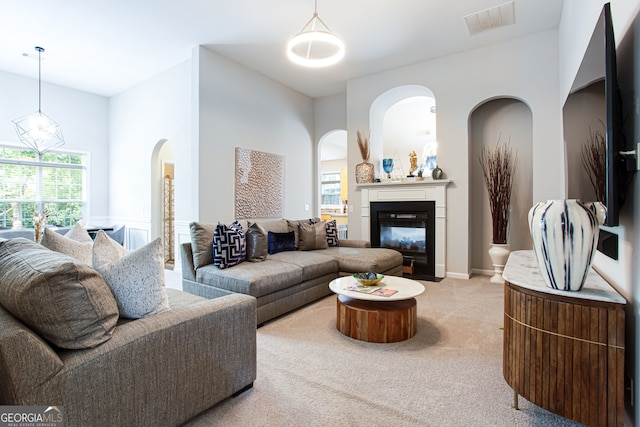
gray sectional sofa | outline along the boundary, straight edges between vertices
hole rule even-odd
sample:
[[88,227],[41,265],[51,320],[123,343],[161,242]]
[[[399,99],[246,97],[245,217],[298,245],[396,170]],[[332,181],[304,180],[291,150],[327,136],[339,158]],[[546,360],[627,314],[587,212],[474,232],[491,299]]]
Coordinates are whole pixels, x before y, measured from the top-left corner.
[[[236,293],[251,295],[257,299],[257,321],[258,325],[330,294],[329,282],[338,277],[360,272],[373,271],[387,275],[402,276],[402,255],[395,250],[380,248],[371,248],[369,242],[360,240],[339,240],[339,246],[322,249],[286,251],[268,255],[263,262],[244,262],[228,268],[221,269],[213,265],[212,244],[216,224],[203,224],[194,221],[190,226],[191,232],[191,243],[181,244],[183,290],[207,298],[213,298]],[[283,233],[294,230],[299,221],[280,220],[255,220],[265,232]],[[252,221],[240,221],[245,231]]]
[[21,406],[62,406],[64,426],[169,426],[180,425],[223,400],[251,387],[256,377],[256,300],[252,297],[236,294],[210,300],[173,289],[166,289],[170,309],[148,317],[133,320],[119,317],[116,303],[109,289],[97,272],[72,257],[49,250],[36,243],[21,239],[0,240],[0,405]]

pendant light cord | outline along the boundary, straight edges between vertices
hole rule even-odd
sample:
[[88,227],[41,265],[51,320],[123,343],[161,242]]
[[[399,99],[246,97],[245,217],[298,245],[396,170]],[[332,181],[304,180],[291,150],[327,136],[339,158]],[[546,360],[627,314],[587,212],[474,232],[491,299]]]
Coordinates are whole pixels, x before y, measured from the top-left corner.
[[44,52],[44,48],[36,46],[35,48],[38,52],[38,61],[39,65],[38,70],[38,112],[42,113],[41,112],[41,53]]

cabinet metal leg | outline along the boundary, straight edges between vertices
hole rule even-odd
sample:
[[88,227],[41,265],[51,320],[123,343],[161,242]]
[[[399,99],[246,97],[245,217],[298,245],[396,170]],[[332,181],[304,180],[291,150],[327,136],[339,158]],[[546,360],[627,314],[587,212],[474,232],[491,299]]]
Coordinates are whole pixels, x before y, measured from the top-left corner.
[[518,394],[514,389],[514,398],[513,407],[515,410],[519,410],[518,399]]

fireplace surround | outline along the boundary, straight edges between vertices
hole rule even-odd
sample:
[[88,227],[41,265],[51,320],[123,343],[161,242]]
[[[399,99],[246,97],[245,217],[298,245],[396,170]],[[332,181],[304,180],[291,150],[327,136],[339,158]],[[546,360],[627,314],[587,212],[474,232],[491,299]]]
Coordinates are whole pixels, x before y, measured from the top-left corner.
[[368,184],[357,184],[356,187],[360,192],[361,235],[363,239],[371,241],[371,202],[401,202],[430,201],[434,202],[435,210],[433,221],[435,229],[434,236],[434,277],[439,278],[444,278],[446,274],[446,220],[447,216],[446,187],[454,181],[448,179],[434,180],[426,179],[422,181],[385,182]]

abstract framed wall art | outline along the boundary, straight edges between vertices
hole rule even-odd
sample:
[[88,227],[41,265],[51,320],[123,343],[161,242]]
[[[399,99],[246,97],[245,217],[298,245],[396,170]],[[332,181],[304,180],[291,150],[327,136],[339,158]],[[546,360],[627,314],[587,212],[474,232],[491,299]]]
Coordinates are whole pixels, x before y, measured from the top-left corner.
[[284,156],[236,147],[235,152],[235,219],[252,218],[282,218],[284,214],[284,194],[285,160]]

